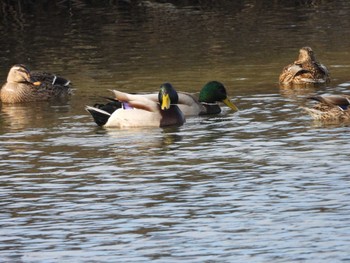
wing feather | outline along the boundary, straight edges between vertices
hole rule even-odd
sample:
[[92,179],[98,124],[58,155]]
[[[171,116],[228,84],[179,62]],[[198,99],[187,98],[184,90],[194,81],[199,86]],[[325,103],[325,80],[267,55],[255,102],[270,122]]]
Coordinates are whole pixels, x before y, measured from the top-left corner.
[[131,106],[138,109],[141,109],[152,112],[156,112],[159,111],[158,102],[154,101],[146,96],[141,94],[131,94],[115,90],[111,90],[114,94],[116,99],[123,102],[126,102]]

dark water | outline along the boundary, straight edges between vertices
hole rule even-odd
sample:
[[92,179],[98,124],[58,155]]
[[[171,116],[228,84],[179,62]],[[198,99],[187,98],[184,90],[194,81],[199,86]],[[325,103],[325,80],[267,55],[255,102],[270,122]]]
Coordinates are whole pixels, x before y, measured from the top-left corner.
[[[348,124],[323,124],[312,121],[299,107],[306,104],[305,96],[316,93],[349,93],[350,2],[346,1],[212,1],[176,1],[164,3],[149,1],[114,1],[97,3],[80,1],[43,1],[33,6],[24,3],[8,5],[6,1],[1,3],[0,78],[4,81],[10,66],[16,63],[26,63],[31,69],[52,71],[72,79],[76,94],[67,102],[48,102],[17,105],[1,105],[0,120],[0,261],[5,262],[320,262],[350,262],[350,187]],[[179,90],[198,91],[203,84],[213,79],[222,80],[240,111],[232,114],[227,108],[218,116],[188,118],[183,128],[104,130],[96,126],[83,106],[94,104],[112,88],[133,92],[156,91],[162,82],[169,81]],[[295,90],[279,88],[277,81],[282,67],[296,59],[299,48],[307,45],[313,48],[319,60],[330,68],[332,81],[328,86]]]

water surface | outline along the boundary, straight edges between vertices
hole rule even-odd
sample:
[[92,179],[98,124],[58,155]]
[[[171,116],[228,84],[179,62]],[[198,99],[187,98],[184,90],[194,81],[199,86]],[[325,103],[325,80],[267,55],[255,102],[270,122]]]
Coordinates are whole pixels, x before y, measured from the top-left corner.
[[[336,93],[349,94],[349,29],[350,4],[346,1],[313,1],[301,4],[292,4],[288,1],[250,1],[213,3],[185,1],[161,3],[153,1],[136,2],[118,1],[114,4],[87,4],[83,1],[51,2],[48,4],[9,6],[3,3],[2,10],[12,10],[1,17],[0,32],[4,37],[0,39],[0,77],[4,81],[10,66],[16,63],[25,63],[32,69],[56,72],[72,80],[76,92],[68,102],[45,102],[16,105],[1,105],[0,120],[0,256],[4,262],[217,262],[348,262],[350,241],[349,170],[348,124],[325,124],[314,122],[298,107],[310,104],[304,98],[310,94]],[[111,88],[132,92],[155,92],[161,83],[169,81],[179,90],[198,91],[208,80],[222,81],[240,111],[234,113],[224,106],[221,115],[189,118],[183,127],[135,129],[104,129],[97,127],[83,107],[102,100]],[[297,58],[299,47],[310,45],[322,63],[331,70],[332,82],[327,86],[292,89],[280,88],[277,81],[283,67]]]

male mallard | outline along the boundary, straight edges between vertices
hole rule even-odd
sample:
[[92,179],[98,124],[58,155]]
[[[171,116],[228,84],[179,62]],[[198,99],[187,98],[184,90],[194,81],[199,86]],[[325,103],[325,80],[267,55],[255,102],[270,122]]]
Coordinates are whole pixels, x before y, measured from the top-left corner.
[[302,107],[306,112],[310,114],[313,119],[323,121],[350,121],[350,96],[342,95],[331,95],[327,96],[311,96],[307,99],[315,100],[319,102],[311,108]]
[[299,55],[298,59],[293,63],[286,66],[283,70],[279,77],[279,82],[282,84],[300,84],[315,83],[313,84],[321,83],[325,83],[330,81],[329,72],[327,68],[322,64],[317,61],[315,55],[313,51],[310,47],[304,47],[299,50]]
[[217,81],[210,81],[202,88],[198,96],[194,94],[186,93],[179,93],[179,106],[181,110],[186,116],[216,114],[220,113],[221,109],[217,102],[222,102],[235,111],[238,111],[238,108],[228,99],[226,89],[223,84]]
[[[177,104],[178,106],[185,116],[193,116],[213,114],[217,114],[221,112],[221,109],[217,102],[222,102],[235,111],[238,111],[238,108],[228,99],[226,90],[223,84],[217,81],[210,81],[203,87],[199,93],[178,92],[179,99]],[[156,100],[156,94],[143,95],[154,100]]]
[[160,86],[160,89],[158,95],[158,103],[144,95],[129,94],[115,90],[112,90],[115,96],[115,100],[105,105],[96,103],[94,107],[86,106],[86,110],[91,114],[97,124],[104,127],[117,127],[121,128],[126,127],[153,127],[176,126],[181,126],[185,121],[185,117],[176,104],[178,101],[178,95],[176,91],[170,83],[165,83]]
[[3,103],[16,103],[34,101],[39,101],[48,100],[52,98],[57,98],[66,96],[71,94],[70,81],[52,74],[44,72],[30,72],[28,68],[24,65],[19,64],[12,66],[8,74],[7,81],[2,87],[0,91],[0,98]]

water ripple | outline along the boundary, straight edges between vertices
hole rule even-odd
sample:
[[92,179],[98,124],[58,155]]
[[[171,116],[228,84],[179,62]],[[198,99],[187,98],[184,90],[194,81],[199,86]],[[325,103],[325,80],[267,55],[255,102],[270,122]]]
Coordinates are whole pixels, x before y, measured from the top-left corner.
[[[75,93],[69,101],[62,103],[55,102],[24,105],[0,105],[0,257],[3,262],[179,262],[348,262],[350,240],[349,169],[348,124],[323,124],[314,122],[300,110],[308,94],[348,93],[348,40],[343,36],[349,27],[348,18],[349,4],[345,1],[316,1],[312,5],[282,1],[266,4],[226,1],[229,8],[223,8],[219,1],[200,1],[189,6],[183,3],[157,4],[146,2],[133,6],[127,1],[111,1],[107,8],[100,7],[101,3],[91,8],[83,8],[76,4],[66,10],[63,0],[59,9],[52,8],[55,2],[27,13],[14,9],[26,23],[26,31],[0,24],[0,31],[6,36],[0,56],[5,65],[24,59],[38,69],[45,69],[66,75],[73,80]],[[222,80],[241,111],[233,113],[226,106],[220,115],[188,118],[186,124],[180,128],[116,129],[98,129],[83,105],[93,105],[112,88],[133,92],[156,90],[163,81],[172,81],[178,90],[195,91],[210,79]],[[332,70],[332,83],[323,88],[284,89],[277,86],[278,73],[285,64],[293,61],[298,48],[304,45],[306,40]],[[59,35],[65,36],[57,48],[57,39]],[[43,23],[49,15],[53,23]],[[5,17],[3,22],[10,21],[12,17]],[[2,71],[3,80],[8,72]]]

